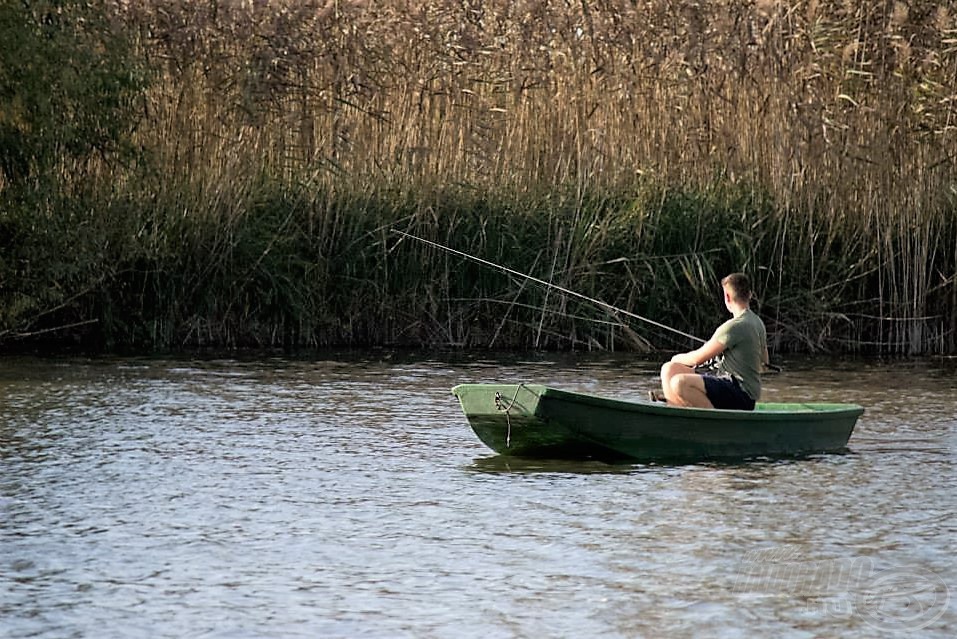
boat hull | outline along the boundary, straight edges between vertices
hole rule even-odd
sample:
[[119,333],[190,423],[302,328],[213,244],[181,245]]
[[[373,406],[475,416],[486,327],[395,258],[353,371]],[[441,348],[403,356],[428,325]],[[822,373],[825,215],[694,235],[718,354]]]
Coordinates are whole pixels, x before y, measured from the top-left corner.
[[852,404],[814,403],[761,403],[752,411],[679,408],[651,402],[618,400],[535,385],[464,384],[452,388],[474,432],[485,445],[503,455],[573,459],[629,459],[646,461],[672,459],[717,459],[803,455],[844,450],[863,408]]

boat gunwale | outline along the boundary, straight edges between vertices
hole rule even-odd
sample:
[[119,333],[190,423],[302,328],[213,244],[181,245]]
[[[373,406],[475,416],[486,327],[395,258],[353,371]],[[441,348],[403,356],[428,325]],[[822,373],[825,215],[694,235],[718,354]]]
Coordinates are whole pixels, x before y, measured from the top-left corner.
[[671,406],[640,400],[632,400],[593,395],[587,393],[560,389],[540,384],[526,384],[504,383],[497,384],[477,383],[475,384],[461,384],[453,387],[452,392],[458,396],[457,389],[468,387],[514,387],[523,386],[542,400],[551,399],[570,401],[583,404],[632,412],[641,412],[664,416],[682,416],[724,421],[729,419],[762,421],[768,418],[786,418],[809,419],[859,417],[864,413],[864,407],[850,403],[804,402],[785,403],[781,402],[758,403],[756,410],[713,409]]

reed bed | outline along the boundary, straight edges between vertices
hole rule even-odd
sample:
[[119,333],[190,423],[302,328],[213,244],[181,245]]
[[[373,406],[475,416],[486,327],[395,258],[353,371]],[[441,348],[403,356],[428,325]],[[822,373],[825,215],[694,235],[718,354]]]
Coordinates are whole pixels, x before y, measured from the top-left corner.
[[103,191],[95,216],[117,234],[108,271],[94,265],[73,286],[74,301],[34,322],[56,298],[6,319],[6,334],[28,334],[41,325],[96,320],[87,339],[144,346],[390,344],[541,348],[678,348],[688,345],[653,327],[624,323],[596,308],[389,233],[394,227],[516,269],[705,337],[721,315],[715,283],[727,271],[743,269],[756,277],[760,306],[777,350],[954,353],[957,335],[957,15],[947,2],[646,1],[259,1],[111,0],[104,4],[152,72],[132,141],[144,154],[136,166],[101,171]]

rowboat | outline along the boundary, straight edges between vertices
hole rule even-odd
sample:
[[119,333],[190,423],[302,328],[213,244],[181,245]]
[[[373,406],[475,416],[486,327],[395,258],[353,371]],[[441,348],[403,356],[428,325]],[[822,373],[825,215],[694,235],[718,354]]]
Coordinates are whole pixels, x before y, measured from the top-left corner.
[[608,398],[532,384],[461,384],[452,389],[472,429],[482,442],[497,453],[511,456],[565,459],[633,460],[639,461],[715,459],[794,456],[844,451],[863,408],[854,404],[828,403],[759,403],[753,411],[723,410],[674,407],[662,403]]

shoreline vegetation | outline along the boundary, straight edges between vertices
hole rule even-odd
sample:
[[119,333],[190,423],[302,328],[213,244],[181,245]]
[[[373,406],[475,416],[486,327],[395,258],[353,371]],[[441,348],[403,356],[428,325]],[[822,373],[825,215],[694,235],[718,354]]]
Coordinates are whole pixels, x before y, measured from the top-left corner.
[[717,281],[726,273],[740,269],[752,275],[774,353],[957,354],[957,13],[948,2],[647,1],[263,1],[109,0],[98,3],[0,0],[0,349],[80,347],[147,351],[186,348],[396,346],[516,349],[675,351],[690,345],[682,338],[391,232],[393,228],[545,280],[704,338],[722,318]]

